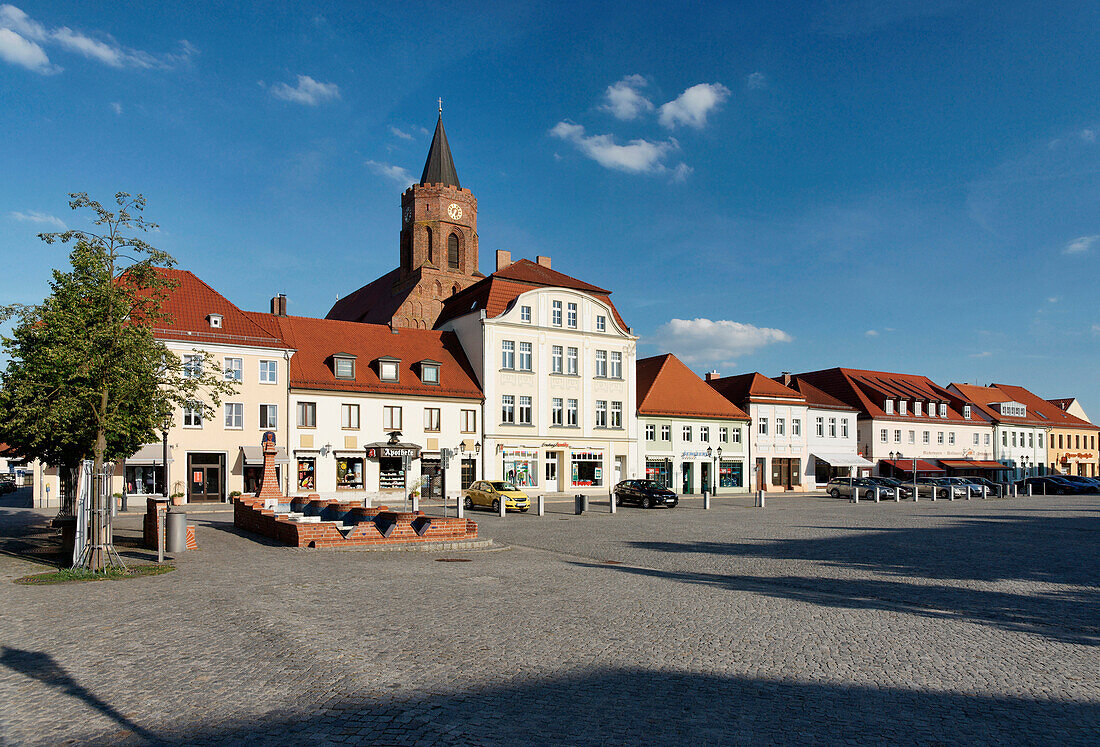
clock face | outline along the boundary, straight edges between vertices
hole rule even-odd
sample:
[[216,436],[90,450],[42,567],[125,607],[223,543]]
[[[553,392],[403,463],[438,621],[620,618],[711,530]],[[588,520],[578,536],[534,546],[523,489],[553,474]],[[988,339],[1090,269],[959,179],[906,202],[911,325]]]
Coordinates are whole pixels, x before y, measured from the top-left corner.
[[461,218],[463,214],[461,207],[458,204],[452,203],[447,207],[447,213],[449,217],[453,220],[457,220]]
[[404,209],[404,213],[403,214],[405,223],[410,222],[413,216],[413,209],[411,205],[407,205]]

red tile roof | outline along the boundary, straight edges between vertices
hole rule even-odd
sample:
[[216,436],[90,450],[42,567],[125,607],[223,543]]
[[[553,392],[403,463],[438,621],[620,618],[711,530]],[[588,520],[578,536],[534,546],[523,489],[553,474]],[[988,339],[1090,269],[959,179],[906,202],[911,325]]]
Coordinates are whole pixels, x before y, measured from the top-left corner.
[[803,380],[797,377],[793,377],[788,388],[798,391],[805,399],[808,405],[816,408],[842,410],[856,413],[856,408],[850,406]]
[[613,316],[623,329],[629,328],[611,301],[609,291],[571,277],[528,260],[522,259],[470,286],[444,301],[442,310],[436,322],[437,327],[445,322],[479,310],[485,310],[489,319],[504,312],[519,295],[527,291],[542,287],[561,287],[581,291],[609,305]]
[[[250,319],[276,334],[297,350],[290,362],[290,384],[292,388],[459,398],[483,399],[483,394],[456,335],[451,332],[402,328],[392,331],[389,326],[363,323],[248,312]],[[356,355],[355,381],[335,378],[331,357],[336,353]],[[401,362],[398,383],[380,381],[376,360],[384,356],[398,358]],[[425,360],[440,362],[440,383],[435,385],[421,383],[418,363]]]
[[1078,418],[1064,411],[1057,405],[1042,398],[1021,386],[998,384],[992,384],[991,386],[1002,391],[1012,400],[1026,405],[1028,411],[1039,415],[1049,425],[1055,427],[1100,430],[1098,427],[1089,422]]
[[1068,398],[1063,398],[1047,399],[1047,401],[1059,407],[1060,409],[1065,410],[1077,399],[1073,397]]
[[1050,422],[1046,419],[1038,416],[1029,406],[1026,417],[1019,417],[1008,415],[1001,415],[992,405],[1014,400],[1003,390],[992,387],[984,387],[976,385],[953,383],[951,386],[958,390],[967,402],[982,413],[994,423],[1009,423],[1032,426],[1049,426]]
[[[837,367],[818,371],[797,374],[797,378],[805,380],[815,387],[857,409],[862,417],[932,423],[936,422],[953,421],[964,423],[975,421],[966,419],[961,415],[962,398],[921,375],[863,370]],[[922,416],[915,417],[911,406],[905,416],[896,409],[894,413],[885,413],[884,406],[886,399],[928,402],[947,405],[947,417],[928,417],[922,409]]]
[[671,353],[638,360],[636,364],[638,414],[645,415],[748,420],[749,416],[717,392]]
[[339,319],[359,322],[388,323],[406,299],[415,289],[415,283],[404,292],[393,295],[392,288],[400,274],[400,267],[391,271],[336,301],[325,317],[329,319]]
[[[156,320],[153,326],[154,337],[162,341],[175,341],[273,348],[286,347],[279,338],[251,320],[247,314],[191,272],[173,268],[161,268],[160,272],[168,279],[177,283],[176,287],[168,292],[161,309],[169,318]],[[211,327],[207,317],[211,314],[219,314],[222,318],[221,327],[216,329]]]
[[776,402],[782,404],[805,405],[806,401],[802,394],[784,385],[757,372],[708,380],[707,383],[729,401],[743,408],[748,402]]

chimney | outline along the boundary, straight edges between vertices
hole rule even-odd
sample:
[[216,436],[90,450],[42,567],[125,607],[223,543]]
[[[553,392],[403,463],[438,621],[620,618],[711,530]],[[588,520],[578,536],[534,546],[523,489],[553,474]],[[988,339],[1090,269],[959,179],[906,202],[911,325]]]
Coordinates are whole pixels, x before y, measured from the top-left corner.
[[705,380],[708,381],[715,380],[720,378],[719,372],[717,370],[713,370],[705,373]]
[[548,256],[536,255],[536,263],[539,265],[549,269],[551,268],[551,258]]
[[793,380],[793,378],[790,371],[781,372],[781,383],[785,386],[790,387]]
[[508,250],[496,250],[496,271],[500,271],[506,268],[512,263],[511,256],[511,252]]
[[281,293],[271,298],[271,314],[278,316],[287,316],[287,299],[286,295]]

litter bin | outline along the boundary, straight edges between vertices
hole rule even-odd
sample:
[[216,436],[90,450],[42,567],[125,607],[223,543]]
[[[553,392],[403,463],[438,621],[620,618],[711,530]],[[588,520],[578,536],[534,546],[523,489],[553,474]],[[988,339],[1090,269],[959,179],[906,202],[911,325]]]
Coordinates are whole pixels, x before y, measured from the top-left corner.
[[575,494],[575,515],[580,515],[586,512],[588,508],[588,501],[587,496],[580,494]]
[[187,549],[186,544],[186,514],[182,512],[171,511],[166,514],[165,530],[166,532],[165,551],[169,553],[178,553],[183,552]]

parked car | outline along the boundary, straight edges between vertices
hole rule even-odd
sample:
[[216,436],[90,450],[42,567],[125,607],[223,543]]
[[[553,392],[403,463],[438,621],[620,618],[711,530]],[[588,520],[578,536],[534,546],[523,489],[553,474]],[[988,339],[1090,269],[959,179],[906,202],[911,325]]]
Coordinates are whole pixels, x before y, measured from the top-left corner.
[[9,474],[0,474],[0,495],[12,493],[16,490],[16,485],[14,476]]
[[947,482],[948,478],[919,478],[917,482],[920,497],[933,497],[933,490],[935,493],[934,498],[950,499],[948,498],[965,499],[969,494],[969,490],[968,486],[955,484]]
[[644,508],[650,508],[663,505],[669,508],[675,508],[678,504],[678,496],[672,491],[651,480],[635,479],[637,480],[624,480],[615,485],[613,491],[616,505],[621,505],[625,502],[634,503]]
[[970,482],[979,486],[986,486],[989,495],[996,495],[1000,484],[984,477],[967,476],[965,479]]
[[964,486],[968,489],[970,497],[982,497],[983,486],[972,479],[974,478],[954,476],[956,477],[950,477],[938,478],[950,484]]
[[1061,479],[1069,483],[1075,487],[1077,493],[1088,494],[1100,493],[1100,486],[1088,478],[1082,476],[1062,475]]
[[1077,487],[1071,482],[1066,480],[1061,476],[1049,476],[1044,476],[1030,477],[1016,482],[1017,486],[1026,491],[1026,486],[1031,484],[1033,494],[1060,495],[1071,494],[1077,491]]
[[874,500],[876,486],[879,490],[879,499],[890,500],[895,499],[895,488],[878,482],[878,478],[868,478],[864,477],[854,478],[837,477],[830,480],[826,486],[827,493],[834,498],[844,497],[851,498],[854,490],[862,498],[866,500]]
[[877,477],[872,479],[883,485],[893,488],[900,494],[900,499],[911,499],[913,496],[913,487],[912,483],[905,483],[895,478],[885,477]]
[[466,509],[470,509],[476,506],[489,508],[495,512],[499,512],[501,499],[504,501],[505,510],[517,510],[524,513],[530,508],[530,497],[508,481],[480,481],[474,483],[463,492],[463,502]]

